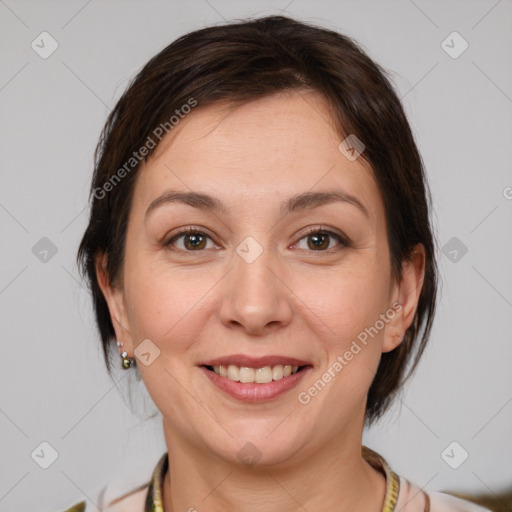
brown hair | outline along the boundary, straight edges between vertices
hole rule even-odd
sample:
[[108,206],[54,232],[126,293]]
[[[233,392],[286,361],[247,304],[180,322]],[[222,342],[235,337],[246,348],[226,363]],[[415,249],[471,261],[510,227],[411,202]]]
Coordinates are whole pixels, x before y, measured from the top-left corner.
[[186,105],[197,104],[199,108],[222,101],[234,104],[250,101],[285,90],[310,90],[318,92],[327,99],[341,140],[352,133],[366,145],[363,157],[370,165],[384,201],[392,270],[395,277],[400,277],[402,264],[417,243],[423,243],[426,253],[425,276],[414,321],[406,332],[402,343],[393,351],[383,354],[368,395],[366,420],[369,424],[382,415],[390,403],[395,392],[416,367],[429,337],[436,304],[437,276],[434,242],[429,214],[431,201],[422,162],[402,106],[384,70],[367,56],[353,40],[336,32],[280,16],[271,16],[205,28],[182,36],[151,59],[133,80],[108,117],[95,153],[95,166],[90,195],[91,207],[90,220],[78,250],[78,263],[90,286],[107,369],[110,375],[109,347],[115,335],[107,304],[98,284],[95,268],[95,257],[100,254],[107,254],[107,273],[112,284],[121,282],[126,231],[136,175],[141,161],[146,161],[154,149],[156,133],[170,131]]

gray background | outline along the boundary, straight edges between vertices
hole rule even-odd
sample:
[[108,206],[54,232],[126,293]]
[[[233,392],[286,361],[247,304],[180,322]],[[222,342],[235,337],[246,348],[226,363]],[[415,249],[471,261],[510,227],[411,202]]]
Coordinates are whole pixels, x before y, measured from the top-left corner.
[[[442,278],[442,296],[431,344],[413,380],[385,418],[365,435],[364,442],[384,455],[396,471],[429,490],[440,489],[499,492],[512,483],[512,340],[511,208],[512,114],[512,3],[508,1],[316,1],[294,0],[247,2],[221,0],[161,1],[28,1],[0,0],[1,67],[0,71],[1,149],[0,223],[1,227],[0,307],[1,317],[0,394],[0,511],[56,510],[66,503],[129,473],[148,474],[165,449],[159,418],[144,420],[154,409],[141,391],[136,415],[127,406],[128,387],[135,385],[126,371],[117,386],[110,381],[103,366],[88,295],[80,282],[75,263],[75,252],[87,220],[87,194],[92,168],[93,150],[106,116],[134,73],[155,53],[185,32],[228,19],[282,12],[341,31],[359,41],[373,58],[390,71],[403,100],[427,168],[433,194]],[[45,30],[58,42],[58,49],[44,60],[30,45]],[[469,453],[468,460],[453,470],[441,455],[453,440]],[[55,462],[45,470],[30,455],[45,440],[59,453]],[[457,59],[449,55],[441,43],[456,30],[470,46]],[[450,453],[452,465],[464,454],[458,446]],[[463,47],[453,36],[447,43],[453,52]],[[47,237],[58,251],[53,255],[49,243],[41,238]]]

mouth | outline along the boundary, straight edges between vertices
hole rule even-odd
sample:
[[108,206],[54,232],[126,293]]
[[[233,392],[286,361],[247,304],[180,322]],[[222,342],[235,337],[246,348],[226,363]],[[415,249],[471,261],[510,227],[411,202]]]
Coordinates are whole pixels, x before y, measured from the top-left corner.
[[295,374],[307,368],[310,365],[285,365],[279,364],[271,366],[269,365],[258,367],[240,366],[232,364],[228,365],[204,365],[203,367],[212,372],[231,381],[249,384],[255,383],[260,384],[266,384],[274,381],[278,381]]
[[313,364],[298,359],[281,356],[273,356],[257,358],[239,355],[232,356],[209,361],[199,365],[200,368],[214,386],[234,398],[248,402],[257,402],[270,400],[275,398],[298,385],[306,373],[313,368]]

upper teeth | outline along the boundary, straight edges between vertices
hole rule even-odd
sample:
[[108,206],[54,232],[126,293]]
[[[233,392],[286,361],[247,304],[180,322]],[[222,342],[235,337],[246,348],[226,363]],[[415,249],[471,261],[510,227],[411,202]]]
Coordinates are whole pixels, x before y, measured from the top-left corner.
[[234,381],[245,383],[267,383],[287,377],[298,372],[298,365],[284,365],[267,366],[259,368],[241,367],[234,365],[225,366],[221,365],[212,367],[215,373]]

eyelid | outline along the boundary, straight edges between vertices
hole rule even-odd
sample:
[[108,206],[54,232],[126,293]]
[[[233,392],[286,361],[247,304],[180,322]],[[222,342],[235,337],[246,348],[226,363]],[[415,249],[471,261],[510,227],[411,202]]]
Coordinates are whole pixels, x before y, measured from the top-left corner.
[[[211,240],[215,245],[219,245],[215,241],[213,236],[206,231],[204,228],[200,228],[196,226],[184,226],[186,227],[177,228],[174,233],[170,235],[166,235],[163,240],[162,245],[166,247],[171,246],[174,241],[180,238],[189,234],[199,234],[205,236]],[[184,251],[187,252],[196,252],[196,251]],[[176,250],[182,251],[180,248]],[[202,251],[197,251],[198,253]]]
[[[321,225],[319,226],[312,226],[306,229],[292,246],[293,247],[305,238],[314,234],[325,234],[334,238],[337,240],[339,244],[345,247],[349,247],[351,243],[348,237],[342,233],[327,226]],[[180,228],[176,228],[179,230],[173,234],[165,237],[163,243],[164,246],[170,246],[176,240],[188,234],[197,234],[205,236],[211,240],[217,247],[218,245],[215,241],[213,236],[208,233],[208,230],[195,226],[187,226]],[[336,249],[334,247],[326,250],[310,251],[311,252],[329,252]],[[183,251],[185,252],[200,252],[204,251],[204,249],[200,251]],[[176,249],[182,251],[182,249]]]
[[[325,234],[334,237],[342,246],[349,247],[351,244],[350,240],[347,236],[333,228],[327,226],[321,225],[319,226],[313,226],[308,228],[306,232],[301,234],[299,239],[292,245],[295,245],[302,240],[308,236],[315,234]],[[312,252],[329,252],[335,248],[332,248],[327,250],[321,251],[309,251]]]

